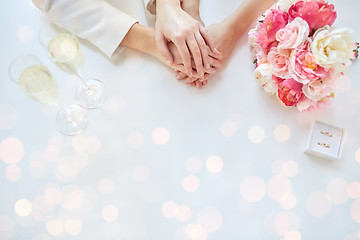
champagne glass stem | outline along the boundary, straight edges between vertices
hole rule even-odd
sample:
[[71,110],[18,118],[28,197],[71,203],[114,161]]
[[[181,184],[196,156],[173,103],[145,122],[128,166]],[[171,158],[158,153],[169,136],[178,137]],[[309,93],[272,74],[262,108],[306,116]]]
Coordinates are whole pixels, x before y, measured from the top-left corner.
[[86,80],[82,77],[81,72],[79,72],[78,75],[81,81],[85,91],[84,92],[86,97],[89,98],[93,97],[94,93],[95,93],[94,91],[94,87],[89,85]]
[[83,77],[82,72],[79,71],[77,74],[77,75],[82,83],[86,88],[89,88],[84,78]]

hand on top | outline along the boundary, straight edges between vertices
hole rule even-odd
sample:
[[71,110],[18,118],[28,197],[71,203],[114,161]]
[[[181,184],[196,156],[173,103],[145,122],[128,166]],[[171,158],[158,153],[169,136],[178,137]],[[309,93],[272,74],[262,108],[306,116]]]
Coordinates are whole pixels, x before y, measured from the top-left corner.
[[[215,60],[219,60],[221,57],[221,53],[216,50],[213,42],[204,26],[194,18],[182,9],[179,0],[157,0],[157,15],[155,31],[155,36],[156,42],[160,51],[163,56],[173,68],[187,74],[188,77],[193,81],[197,78],[200,82],[204,82],[209,73],[214,73],[214,68],[219,64],[214,64]],[[173,49],[175,45],[176,50]]]

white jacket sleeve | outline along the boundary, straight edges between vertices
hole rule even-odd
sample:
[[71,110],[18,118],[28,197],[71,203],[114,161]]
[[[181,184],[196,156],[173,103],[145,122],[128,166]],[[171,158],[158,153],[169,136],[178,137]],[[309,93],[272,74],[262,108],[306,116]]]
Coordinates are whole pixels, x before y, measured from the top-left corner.
[[117,9],[105,1],[101,0],[48,0],[44,11],[47,18],[54,23],[70,31],[79,37],[89,41],[97,47],[105,54],[109,57],[111,57],[129,30],[137,21],[125,13]]

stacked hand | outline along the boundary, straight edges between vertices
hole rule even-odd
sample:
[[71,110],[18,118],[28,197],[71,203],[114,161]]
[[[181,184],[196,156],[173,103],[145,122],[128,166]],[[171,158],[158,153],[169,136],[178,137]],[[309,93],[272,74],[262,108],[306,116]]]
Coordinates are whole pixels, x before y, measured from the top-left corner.
[[195,17],[190,15],[182,9],[178,0],[174,1],[170,0],[157,0],[157,17],[155,31],[155,36],[156,42],[161,53],[167,62],[177,73],[177,79],[182,80],[187,84],[194,86],[201,87],[206,84],[208,79],[215,74],[222,64],[221,62],[222,54],[214,47],[216,46],[205,27],[200,22],[194,19],[200,19],[198,12],[194,11]]
[[[177,72],[176,78],[179,80],[184,80],[188,84],[195,86],[200,87],[207,83],[207,80],[213,76],[228,60],[236,45],[239,37],[234,36],[234,32],[232,30],[231,25],[226,20],[218,24],[209,25],[206,29],[207,29],[209,35],[213,40],[217,48],[222,54],[221,59],[214,58],[211,54],[210,56],[212,57],[210,62],[212,67],[211,70],[205,73],[204,80],[200,86],[201,80],[198,75],[193,75],[196,79],[195,81],[186,74],[181,67],[177,68],[176,66],[176,74]],[[241,34],[246,30],[242,30],[240,36]]]
[[175,77],[179,80],[183,80],[187,84],[191,86],[195,86],[199,88],[207,84],[208,79],[215,74],[222,65],[221,59],[221,55],[219,56],[211,52],[208,56],[210,68],[205,69],[204,74],[200,75],[196,70],[196,65],[192,58],[191,65],[191,75],[188,74],[182,61],[181,57],[174,43],[168,43],[170,51],[174,57],[174,63],[172,66],[177,76]]

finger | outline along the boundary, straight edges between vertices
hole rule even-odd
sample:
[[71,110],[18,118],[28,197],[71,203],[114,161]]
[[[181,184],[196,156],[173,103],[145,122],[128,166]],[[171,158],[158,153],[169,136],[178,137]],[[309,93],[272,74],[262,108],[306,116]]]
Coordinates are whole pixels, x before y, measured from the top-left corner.
[[174,42],[174,43],[176,46],[182,59],[185,71],[190,77],[192,76],[191,59],[189,50],[185,42],[181,41],[179,42]]
[[183,72],[185,72],[185,69],[183,65],[181,64],[175,64],[171,67],[176,71]]
[[192,86],[195,86],[195,84],[196,86],[195,81],[193,81],[188,77],[184,79],[185,84]]
[[210,68],[209,59],[210,58],[208,52],[209,47],[206,44],[203,38],[199,32],[195,32],[195,38],[199,46],[199,48],[201,52],[203,65],[205,68],[206,69]]
[[156,34],[155,36],[155,40],[158,47],[160,51],[160,52],[170,66],[172,66],[174,62],[174,59],[171,53],[169,48],[168,47],[167,40],[164,35],[160,34]]
[[199,90],[202,86],[202,83],[199,81],[195,81],[196,85],[196,86]]
[[[184,65],[180,64],[172,66],[175,68],[173,69],[177,69],[175,70],[185,73],[187,76],[188,74],[186,72]],[[196,78],[200,78],[199,77],[197,73],[194,69],[191,70],[192,74],[192,77]]]
[[216,48],[216,46],[214,42],[210,36],[209,36],[208,32],[205,27],[201,26],[200,28],[200,32],[207,45],[209,46],[211,50],[214,54],[218,54],[220,53]]
[[210,78],[214,75],[211,74],[205,74],[203,83],[208,81],[209,79]]
[[178,72],[176,76],[176,79],[179,80],[183,80],[189,76],[187,74],[182,72]]
[[211,67],[216,68],[221,68],[223,64],[222,63],[220,60],[216,59],[211,57],[210,59],[210,63]]
[[[210,62],[214,64],[216,66],[211,66],[210,64],[210,68],[206,69],[205,68],[204,76],[206,73],[210,74],[214,74],[218,71],[216,70],[222,66],[222,63],[218,60],[214,59],[213,61],[211,58]],[[194,71],[196,70],[193,70],[193,77],[197,78],[201,78],[201,76]],[[192,68],[195,69],[196,67],[194,61],[192,61]],[[183,69],[183,67],[181,68],[180,66],[176,68],[183,70],[181,69]]]
[[204,72],[204,68],[202,58],[201,51],[198,44],[195,39],[195,37],[191,36],[193,37],[188,38],[187,41],[188,46],[190,50],[196,67],[197,73],[201,76],[203,76]]
[[196,84],[197,83],[193,82],[187,85],[191,86],[196,86]]
[[214,76],[214,74],[211,74],[205,73],[204,78],[203,77],[202,83],[206,83],[205,82],[207,83],[208,82],[210,78]]
[[217,71],[217,69],[213,67],[209,68],[211,69],[207,69],[205,75],[207,74],[211,75],[215,75]]
[[201,79],[199,79],[201,83],[202,82],[209,81],[207,80],[215,74],[213,74],[205,73],[204,77]]
[[196,41],[195,36],[193,36],[187,39],[187,44],[191,52],[192,56],[195,66],[196,72],[197,70],[198,75],[203,76],[205,71],[202,59],[201,51],[197,42]]
[[205,70],[207,74],[213,75],[216,74],[216,73],[222,66],[223,65],[222,62],[217,59],[211,58],[210,61],[211,66],[210,68]]
[[217,49],[216,51],[218,52],[213,53],[215,52],[211,51],[211,50],[208,46],[208,55],[212,57],[213,58],[221,60],[223,57],[223,56]]
[[188,84],[195,82],[189,77],[186,77],[184,80],[185,83]]
[[213,76],[213,74],[205,73],[204,77],[199,81],[202,82],[206,82],[209,78]]

